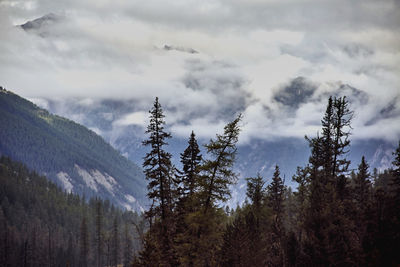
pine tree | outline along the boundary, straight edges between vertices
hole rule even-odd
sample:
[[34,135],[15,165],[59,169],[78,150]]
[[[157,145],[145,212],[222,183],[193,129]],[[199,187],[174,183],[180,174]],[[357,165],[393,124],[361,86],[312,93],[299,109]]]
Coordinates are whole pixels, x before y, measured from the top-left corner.
[[345,157],[350,143],[349,138],[351,126],[350,125],[353,113],[348,109],[348,102],[345,97],[329,99],[327,107],[322,123],[322,136],[308,139],[311,150],[309,173],[309,195],[308,206],[306,210],[305,226],[307,233],[307,239],[304,244],[310,261],[312,261],[317,264],[325,265],[330,261],[331,264],[353,264],[352,259],[354,250],[350,241],[353,230],[352,224],[349,215],[351,211],[351,205],[349,197],[348,182],[347,175],[350,162]]
[[273,216],[272,229],[269,235],[270,247],[269,252],[270,264],[274,266],[282,266],[284,262],[284,242],[285,230],[283,227],[283,217],[284,209],[283,205],[285,188],[284,183],[280,175],[280,171],[278,166],[276,164],[274,174],[271,183],[267,187],[267,193],[268,205],[272,210]]
[[364,156],[362,156],[361,162],[358,166],[358,173],[354,175],[353,181],[354,187],[353,191],[354,207],[353,222],[354,222],[356,237],[355,241],[353,242],[357,253],[357,265],[361,266],[366,264],[365,258],[364,245],[366,241],[367,235],[367,228],[369,223],[368,218],[368,212],[371,208],[371,184],[369,180],[370,176],[369,169],[368,171],[369,166],[366,161]]
[[199,168],[202,158],[198,144],[193,130],[188,141],[188,146],[185,150],[181,155],[181,162],[183,166],[182,177],[182,193],[184,198],[191,198],[196,188],[198,183],[198,179],[200,168]]
[[[143,251],[142,256],[143,261],[151,261],[151,259],[143,259],[146,255],[154,258],[155,253],[162,254],[156,257],[162,258],[158,264],[167,265],[174,265],[175,260],[175,253],[173,250],[173,246],[175,222],[173,216],[173,208],[176,196],[174,192],[175,188],[174,168],[171,162],[171,154],[164,150],[164,146],[168,145],[167,140],[172,135],[164,130],[165,121],[162,109],[157,97],[150,112],[150,121],[146,133],[150,135],[148,140],[143,141],[143,146],[150,146],[151,150],[144,158],[143,164],[145,176],[148,181],[148,197],[153,203],[149,211],[146,212],[146,215],[149,219],[151,228],[146,236],[146,240],[145,249],[153,249],[153,242],[159,243],[159,250],[149,251]],[[152,223],[153,219],[156,223],[153,228]]]
[[151,146],[151,151],[145,155],[143,165],[146,178],[149,182],[148,187],[148,196],[150,200],[155,201],[155,207],[149,212],[150,216],[161,216],[161,223],[163,223],[170,214],[172,207],[172,183],[171,185],[172,180],[171,173],[172,169],[171,154],[164,150],[164,146],[168,144],[166,140],[171,138],[171,134],[163,130],[165,125],[163,111],[157,97],[154,103],[153,108],[149,111],[150,115],[150,123],[147,128],[146,134],[150,134],[149,139],[143,141],[143,146]]
[[83,267],[87,267],[88,265],[89,245],[89,235],[86,217],[83,217],[82,219],[80,231],[80,251],[79,266]]
[[119,230],[117,217],[114,218],[114,219],[112,231],[111,242],[111,262],[112,266],[117,266],[119,262],[120,246]]
[[177,207],[175,212],[176,220],[176,233],[175,246],[178,256],[182,265],[193,265],[191,253],[193,250],[195,238],[189,228],[187,222],[187,218],[191,216],[192,213],[198,210],[197,202],[194,196],[197,190],[200,168],[199,168],[202,158],[198,144],[193,131],[191,132],[187,147],[181,155],[181,161],[183,168],[179,176],[179,197]]
[[[392,163],[394,167],[391,172],[391,173],[393,177],[392,181],[392,185],[395,202],[398,208],[400,205],[400,140],[398,146],[393,154],[395,158],[394,159]],[[400,220],[400,208],[397,209],[398,215],[398,220]]]
[[277,217],[277,219],[281,220],[281,218],[283,210],[284,190],[285,188],[284,183],[281,177],[280,176],[280,171],[278,165],[275,166],[275,171],[273,175],[272,181],[267,187],[267,194],[269,206],[271,207],[274,213]]
[[133,254],[132,237],[129,231],[129,229],[128,224],[124,224],[124,228],[123,243],[123,266],[126,267],[130,266],[132,262],[133,258]]
[[358,167],[358,172],[354,180],[354,195],[357,202],[358,209],[364,209],[368,203],[370,198],[371,188],[370,189],[371,185],[369,178],[370,178],[369,167],[369,166],[366,161],[364,156],[362,156],[361,162]]
[[251,206],[253,207],[254,213],[256,217],[257,225],[259,225],[259,221],[261,214],[261,210],[265,193],[264,186],[265,182],[264,182],[262,177],[258,174],[257,177],[253,178],[246,178],[247,182],[247,187],[246,196],[250,199],[252,203]]
[[201,167],[201,173],[199,179],[198,189],[195,195],[196,201],[198,204],[198,208],[187,216],[188,230],[192,238],[191,245],[190,258],[186,257],[182,260],[190,266],[216,266],[218,259],[218,251],[223,242],[222,238],[225,215],[223,209],[218,209],[215,205],[217,201],[225,201],[230,195],[230,191],[229,186],[236,182],[237,176],[232,169],[236,153],[236,145],[240,131],[239,124],[241,118],[240,114],[235,120],[225,126],[223,135],[217,134],[216,138],[205,145],[209,157],[202,162]]
[[96,199],[96,207],[95,228],[95,235],[96,255],[96,266],[99,267],[103,265],[103,247],[104,243],[103,232],[103,215],[102,204],[101,200]]

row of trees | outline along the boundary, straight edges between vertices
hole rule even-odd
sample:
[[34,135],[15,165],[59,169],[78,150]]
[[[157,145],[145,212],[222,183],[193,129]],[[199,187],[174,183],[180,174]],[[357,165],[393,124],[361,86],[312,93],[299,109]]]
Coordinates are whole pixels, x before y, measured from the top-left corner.
[[190,137],[186,150],[181,154],[182,170],[178,171],[171,163],[171,154],[165,151],[164,147],[171,135],[164,130],[164,117],[161,106],[157,97],[150,113],[150,123],[147,129],[150,138],[142,143],[146,146],[151,146],[151,151],[145,156],[143,166],[146,177],[149,181],[148,188],[148,196],[152,203],[151,208],[145,213],[150,227],[144,243],[144,248],[135,264],[150,266],[175,266],[181,264],[192,266],[208,266],[217,264],[217,252],[222,240],[223,224],[225,217],[223,210],[217,208],[216,203],[220,201],[225,201],[230,195],[229,186],[237,181],[236,175],[232,169],[236,153],[236,144],[238,140],[240,116],[226,126],[222,135],[218,135],[205,146],[209,158],[203,158],[193,132]]
[[137,233],[144,231],[144,227],[139,216],[135,213],[121,210],[113,206],[110,201],[93,198],[88,201],[83,197],[65,192],[46,178],[28,170],[23,164],[13,161],[5,157],[0,157],[0,266],[79,266],[83,267],[92,266],[116,266],[121,263],[128,267],[132,263],[135,252],[141,248]]
[[322,133],[312,138],[306,137],[311,151],[308,165],[298,168],[293,180],[299,185],[295,193],[285,186],[277,165],[270,185],[266,186],[262,177],[247,178],[247,202],[234,211],[224,210],[218,206],[230,197],[229,186],[236,182],[237,176],[232,169],[235,158],[241,115],[225,126],[223,133],[204,146],[208,154],[202,158],[194,133],[190,136],[187,149],[181,154],[182,169],[178,170],[171,162],[171,155],[164,149],[171,134],[164,130],[165,121],[161,106],[157,98],[150,112],[150,123],[147,129],[150,138],[142,144],[152,147],[144,160],[143,165],[148,182],[148,196],[153,205],[145,215],[150,227],[144,239],[143,249],[133,264],[139,266],[395,266],[400,263],[398,252],[400,248],[400,201],[400,145],[395,154],[394,169],[371,175],[365,157],[361,159],[357,172],[349,170],[350,161],[345,157],[349,150],[352,114],[345,97],[330,98],[322,122]]

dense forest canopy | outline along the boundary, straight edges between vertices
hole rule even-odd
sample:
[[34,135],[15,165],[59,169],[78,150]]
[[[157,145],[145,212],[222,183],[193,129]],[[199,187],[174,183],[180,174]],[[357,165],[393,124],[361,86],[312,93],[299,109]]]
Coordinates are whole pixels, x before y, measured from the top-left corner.
[[140,249],[140,233],[146,229],[138,214],[118,209],[107,200],[96,198],[86,199],[77,195],[65,192],[45,177],[29,170],[22,164],[5,157],[0,157],[0,266],[115,266],[122,263],[127,267],[133,259],[136,251]]
[[30,171],[22,164],[5,157],[0,158],[0,266],[152,266],[397,266],[400,262],[399,254],[400,248],[400,145],[394,152],[393,168],[380,172],[370,169],[367,161],[362,156],[356,170],[349,170],[349,161],[346,156],[350,148],[350,132],[353,115],[346,97],[330,97],[321,121],[322,127],[320,133],[313,137],[306,136],[310,149],[308,164],[299,167],[291,180],[298,185],[295,190],[287,186],[277,164],[269,185],[259,174],[247,178],[247,201],[234,209],[223,205],[230,198],[232,185],[238,180],[234,168],[242,118],[241,114],[225,126],[223,132],[210,139],[202,151],[197,141],[195,131],[190,134],[186,148],[181,154],[179,168],[171,163],[172,156],[168,151],[168,140],[173,137],[166,129],[165,115],[157,97],[150,112],[150,122],[147,129],[148,138],[142,144],[149,149],[143,161],[144,173],[148,182],[148,196],[151,206],[141,217],[135,213],[120,210],[109,201],[93,198],[87,201],[82,197],[63,191],[44,177]]
[[350,148],[350,134],[353,115],[346,97],[330,97],[322,121],[322,130],[314,137],[306,137],[311,153],[307,166],[300,166],[292,179],[298,185],[295,191],[285,185],[277,165],[270,184],[266,185],[263,177],[257,175],[247,178],[247,201],[235,210],[221,207],[221,203],[230,197],[230,185],[235,183],[237,175],[233,170],[240,127],[241,115],[225,126],[223,134],[218,134],[204,146],[207,155],[201,155],[194,132],[190,135],[187,148],[181,155],[181,170],[171,164],[171,155],[167,151],[167,139],[171,138],[171,134],[165,131],[165,119],[157,97],[150,112],[150,123],[147,129],[148,138],[143,144],[151,147],[143,163],[148,184],[148,196],[153,204],[145,215],[150,226],[144,240],[143,249],[135,260],[134,266],[397,266],[400,262],[399,252],[400,248],[400,207],[399,203],[400,181],[400,146],[395,152],[394,168],[378,173],[376,169],[371,172],[365,158],[361,158],[357,171],[351,171],[346,156]]

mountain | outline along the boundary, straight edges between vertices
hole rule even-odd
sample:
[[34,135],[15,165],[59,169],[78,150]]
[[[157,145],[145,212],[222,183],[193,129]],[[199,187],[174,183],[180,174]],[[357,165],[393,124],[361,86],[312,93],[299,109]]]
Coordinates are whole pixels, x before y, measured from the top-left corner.
[[62,19],[62,17],[53,13],[49,13],[41,17],[25,23],[19,26],[26,31],[33,30],[38,30],[43,27],[54,24]]
[[[140,166],[147,150],[142,146],[142,142],[146,137],[144,133],[145,129],[140,125],[132,123],[120,123],[130,114],[141,111],[143,107],[134,100],[86,99],[52,100],[48,99],[37,99],[33,101],[47,108],[53,112],[75,120],[96,132],[128,158]],[[296,188],[296,184],[292,183],[291,178],[295,173],[298,166],[304,166],[308,161],[310,150],[307,141],[303,138],[281,138],[273,140],[265,140],[261,138],[238,146],[238,153],[235,167],[240,176],[238,183],[232,190],[233,197],[229,204],[234,206],[245,199],[246,177],[253,177],[260,173],[269,184],[275,165],[278,164],[287,184]],[[350,151],[347,156],[351,161],[350,169],[356,169],[363,154],[370,165],[371,169],[384,170],[391,166],[392,156],[396,144],[379,139],[357,140],[351,140]],[[309,95],[308,91],[304,92],[298,89],[303,87],[304,80],[299,78],[285,92],[275,96],[279,101],[292,107],[299,102],[305,102]],[[173,163],[180,168],[179,155],[187,147],[187,138],[177,136],[172,132],[173,137],[165,149],[173,155]],[[208,143],[208,139],[200,139],[199,144]],[[168,126],[168,114],[166,120]],[[311,86],[309,91],[313,91]]]
[[146,205],[146,183],[141,168],[124,157],[101,137],[87,128],[68,119],[54,115],[30,102],[0,87],[0,154],[8,156],[27,165],[31,169],[45,175],[54,182],[60,185],[68,192],[72,192],[89,197],[96,196],[110,200],[113,204],[131,210],[143,210]]

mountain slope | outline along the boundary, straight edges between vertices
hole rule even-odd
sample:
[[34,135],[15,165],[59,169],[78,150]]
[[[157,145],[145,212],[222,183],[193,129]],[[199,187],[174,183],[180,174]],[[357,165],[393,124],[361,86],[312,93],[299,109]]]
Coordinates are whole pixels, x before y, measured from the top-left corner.
[[77,193],[88,197],[96,195],[109,200],[116,205],[130,209],[141,210],[146,201],[145,194],[145,180],[140,168],[128,160],[96,134],[83,126],[61,117],[53,115],[30,102],[10,92],[0,88],[0,153],[22,162],[32,169],[44,174],[53,181],[61,185],[67,191]]

